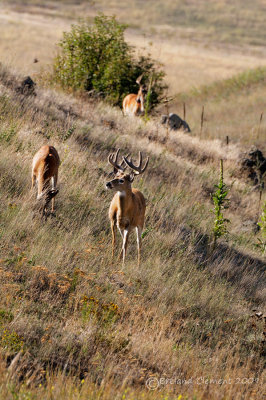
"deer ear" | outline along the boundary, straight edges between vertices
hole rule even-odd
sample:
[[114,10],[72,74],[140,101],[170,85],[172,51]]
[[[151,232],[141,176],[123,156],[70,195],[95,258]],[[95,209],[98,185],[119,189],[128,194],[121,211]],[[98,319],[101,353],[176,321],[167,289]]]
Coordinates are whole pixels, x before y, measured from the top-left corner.
[[141,81],[143,77],[143,74],[142,74],[137,78],[136,83],[140,85]]

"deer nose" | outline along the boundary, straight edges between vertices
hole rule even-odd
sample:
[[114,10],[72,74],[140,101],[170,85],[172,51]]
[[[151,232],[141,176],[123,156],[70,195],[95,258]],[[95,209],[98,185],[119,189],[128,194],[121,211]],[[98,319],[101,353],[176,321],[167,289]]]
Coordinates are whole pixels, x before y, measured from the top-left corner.
[[112,183],[111,182],[107,182],[105,186],[106,186],[106,189],[111,189],[112,187]]

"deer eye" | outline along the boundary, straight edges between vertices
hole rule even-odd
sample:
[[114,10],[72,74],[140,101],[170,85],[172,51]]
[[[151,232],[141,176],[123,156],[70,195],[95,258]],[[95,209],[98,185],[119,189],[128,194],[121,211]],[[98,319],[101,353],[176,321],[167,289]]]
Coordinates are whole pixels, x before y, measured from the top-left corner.
[[119,179],[119,183],[122,184],[124,183],[124,179]]

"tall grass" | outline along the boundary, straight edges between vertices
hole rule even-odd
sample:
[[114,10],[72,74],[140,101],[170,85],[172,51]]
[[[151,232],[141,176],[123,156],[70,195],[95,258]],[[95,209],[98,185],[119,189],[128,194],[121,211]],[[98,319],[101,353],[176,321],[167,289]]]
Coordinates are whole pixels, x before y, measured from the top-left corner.
[[[211,142],[203,144],[191,137],[170,135],[166,145],[164,128],[152,121],[145,123],[140,120],[123,118],[118,111],[100,103],[90,105],[53,91],[39,89],[35,98],[20,97],[10,88],[1,86],[0,131],[4,131],[11,122],[17,128],[7,141],[4,135],[1,140],[0,219],[1,245],[0,284],[0,335],[1,339],[0,392],[7,398],[91,398],[170,398],[186,397],[190,399],[217,398],[250,399],[261,391],[263,384],[262,341],[263,321],[251,315],[254,305],[260,309],[263,304],[263,262],[253,248],[253,235],[238,226],[239,218],[246,220],[252,217],[254,194],[250,185],[238,179],[231,191],[232,211],[229,219],[237,226],[234,235],[238,243],[221,244],[211,258],[207,256],[206,250],[212,227],[209,190],[217,180],[216,162],[220,154]],[[107,155],[119,145],[124,152],[130,150],[133,157],[140,150],[150,155],[150,165],[144,176],[135,183],[148,200],[147,215],[141,267],[136,267],[135,245],[130,237],[129,256],[123,270],[117,261],[111,259],[111,242],[107,211],[111,198],[103,188],[108,172]],[[35,209],[35,194],[30,192],[30,170],[32,157],[41,144],[48,142],[57,148],[62,162],[59,173],[59,193],[56,199],[56,217],[43,222]],[[161,383],[160,391],[150,392],[146,385],[147,379],[192,379],[194,384]],[[198,384],[200,377],[225,380],[232,379],[232,384]],[[226,160],[232,171],[237,168],[232,152]],[[75,129],[70,136],[64,134],[75,124]],[[21,352],[14,346],[21,342]],[[248,383],[237,383],[249,377]],[[220,148],[220,152],[231,153]]]
[[173,96],[173,100],[170,106],[170,111],[174,111],[182,115],[183,102],[186,104],[187,116],[187,120],[194,134],[200,136],[201,115],[202,107],[204,104],[205,115],[204,128],[201,137],[210,139],[219,138],[226,144],[226,136],[234,142],[239,141],[246,145],[255,144],[265,152],[265,142],[264,138],[266,130],[265,119],[260,118],[262,111],[265,107],[265,100],[263,94],[266,76],[266,68],[259,67],[233,76],[228,79],[216,81],[209,85],[205,85],[190,90],[190,91]]

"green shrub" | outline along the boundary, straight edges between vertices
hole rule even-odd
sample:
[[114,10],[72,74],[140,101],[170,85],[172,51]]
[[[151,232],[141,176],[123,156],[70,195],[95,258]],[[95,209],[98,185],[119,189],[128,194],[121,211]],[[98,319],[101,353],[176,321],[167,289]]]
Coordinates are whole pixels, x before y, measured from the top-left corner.
[[222,237],[228,233],[227,229],[226,224],[230,222],[228,219],[224,218],[223,211],[225,209],[228,207],[229,200],[227,198],[228,192],[229,190],[224,182],[223,173],[223,160],[220,160],[220,177],[219,184],[215,186],[216,190],[212,197],[214,205],[213,213],[215,214],[215,218],[213,230],[214,234],[214,240],[213,247],[215,247],[218,238]]
[[10,331],[9,329],[5,329],[1,332],[0,330],[0,348],[7,350],[12,350],[10,351],[17,352],[24,348],[24,343],[23,338],[18,335],[15,331]]
[[117,305],[113,303],[102,303],[97,300],[93,296],[89,297],[85,295],[81,300],[82,308],[82,317],[84,322],[92,318],[96,321],[103,325],[107,325],[112,324],[119,318],[119,310]]
[[0,325],[1,327],[2,323],[8,321],[6,322],[10,322],[12,321],[14,317],[12,313],[8,311],[6,311],[2,309],[0,309]]
[[143,73],[142,83],[148,82],[152,75],[153,83],[151,101],[152,106],[157,105],[165,88],[163,81],[164,73],[158,64],[148,56],[141,56],[138,60],[134,56],[134,49],[124,41],[124,33],[126,26],[117,22],[115,17],[109,17],[101,14],[95,17],[93,25],[90,25],[88,20],[83,20],[77,25],[72,25],[71,31],[63,33],[63,38],[58,45],[62,48],[59,55],[55,58],[53,68],[53,80],[65,88],[70,88],[74,90],[82,90],[95,92],[108,100],[111,104],[121,105],[123,97],[130,93],[137,93],[139,87],[135,80]]
[[263,206],[262,213],[260,217],[260,220],[257,225],[259,226],[261,233],[261,237],[258,237],[257,240],[258,241],[256,245],[256,247],[260,250],[262,254],[265,254],[266,252],[266,200]]

